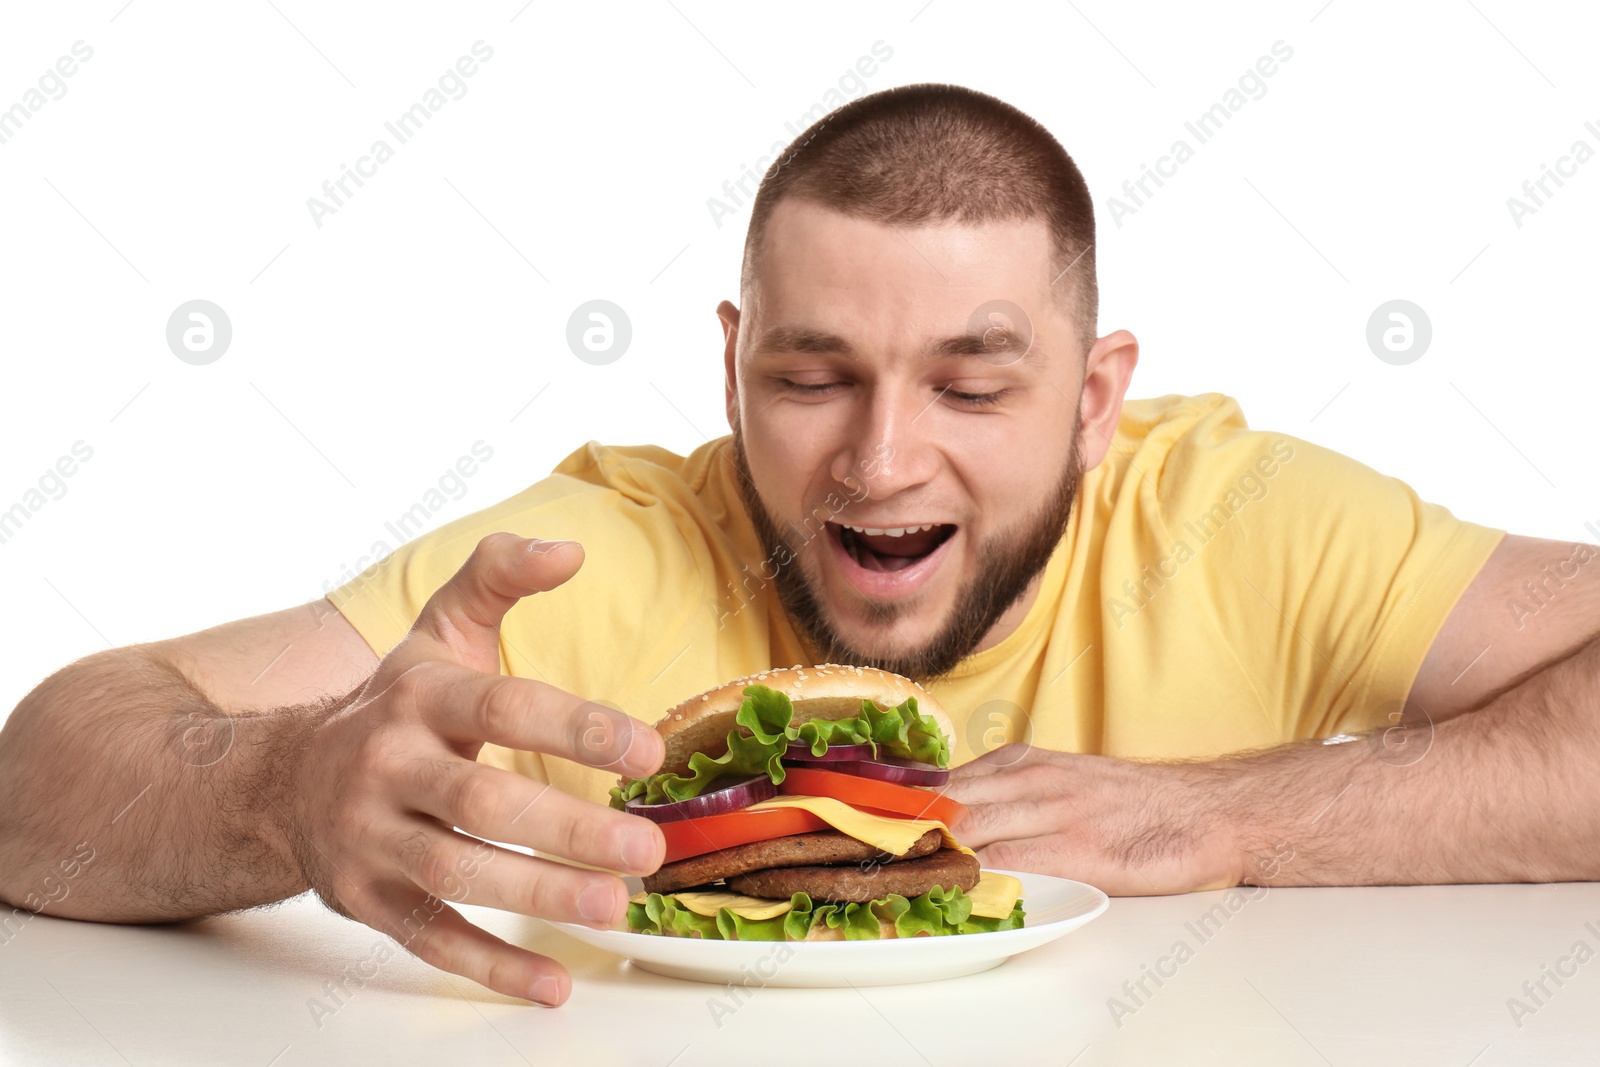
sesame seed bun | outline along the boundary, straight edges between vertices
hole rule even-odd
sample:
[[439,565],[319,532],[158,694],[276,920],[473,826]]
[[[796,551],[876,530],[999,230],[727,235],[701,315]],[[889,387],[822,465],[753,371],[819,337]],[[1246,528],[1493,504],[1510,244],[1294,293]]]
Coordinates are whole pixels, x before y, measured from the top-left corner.
[[691,697],[671,709],[654,725],[665,741],[666,754],[661,770],[687,774],[689,757],[697,750],[715,758],[726,752],[726,735],[736,727],[735,717],[744,700],[743,689],[757,683],[786,694],[793,703],[795,724],[814,719],[838,719],[859,715],[862,699],[870,699],[887,709],[915,696],[918,713],[931,716],[953,744],[955,731],[947,714],[935,698],[916,682],[897,674],[873,668],[834,664],[771,669],[736,679]]

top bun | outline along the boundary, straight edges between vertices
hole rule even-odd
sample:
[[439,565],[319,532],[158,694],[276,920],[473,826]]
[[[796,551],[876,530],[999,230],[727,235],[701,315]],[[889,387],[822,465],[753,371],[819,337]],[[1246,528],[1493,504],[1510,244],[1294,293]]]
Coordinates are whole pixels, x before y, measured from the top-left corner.
[[733,680],[681,702],[654,724],[666,743],[662,770],[686,775],[690,756],[698,751],[717,758],[727,751],[726,735],[736,728],[735,716],[745,700],[743,689],[756,683],[786,694],[794,704],[794,724],[814,719],[843,719],[860,714],[862,699],[871,699],[887,709],[915,696],[918,713],[931,716],[953,744],[955,731],[945,710],[922,686],[904,676],[874,668],[834,664],[772,669]]

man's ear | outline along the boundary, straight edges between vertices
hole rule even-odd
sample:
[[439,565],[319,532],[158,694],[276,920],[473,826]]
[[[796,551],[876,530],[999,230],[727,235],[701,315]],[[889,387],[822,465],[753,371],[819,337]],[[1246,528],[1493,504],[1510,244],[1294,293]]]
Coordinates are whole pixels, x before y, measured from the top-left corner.
[[731,302],[724,300],[717,306],[717,313],[724,335],[725,401],[730,430],[736,429],[738,420],[738,400],[736,370],[736,358],[740,311]]
[[1096,340],[1087,356],[1080,403],[1083,423],[1079,443],[1085,472],[1100,464],[1107,452],[1120,416],[1123,400],[1138,358],[1139,343],[1129,331],[1119,330]]

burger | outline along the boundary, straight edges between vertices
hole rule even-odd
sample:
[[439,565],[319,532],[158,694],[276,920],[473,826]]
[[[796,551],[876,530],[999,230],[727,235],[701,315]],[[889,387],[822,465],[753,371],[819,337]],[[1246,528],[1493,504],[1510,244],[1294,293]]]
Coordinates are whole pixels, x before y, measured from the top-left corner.
[[849,940],[968,934],[1019,928],[1024,924],[1020,881],[1008,875],[981,870],[975,854],[951,833],[967,811],[942,791],[949,779],[951,721],[932,695],[910,679],[874,668],[824,664],[763,671],[693,696],[670,710],[654,725],[666,744],[662,770],[645,778],[623,779],[611,791],[612,806],[657,822],[667,842],[664,861],[630,900],[626,922],[631,930],[647,934],[731,940]]

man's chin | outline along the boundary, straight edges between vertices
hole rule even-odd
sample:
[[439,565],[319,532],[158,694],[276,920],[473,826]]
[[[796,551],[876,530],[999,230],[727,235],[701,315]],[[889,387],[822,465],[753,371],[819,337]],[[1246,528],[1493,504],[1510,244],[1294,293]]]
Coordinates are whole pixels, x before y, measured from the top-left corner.
[[966,632],[971,626],[959,626],[957,596],[947,590],[948,575],[939,575],[937,581],[904,596],[887,601],[874,600],[844,582],[836,572],[815,583],[801,579],[797,573],[787,571],[779,583],[779,592],[791,620],[815,661],[876,667],[929,684],[950,670],[976,643],[978,637]]
[[904,597],[887,600],[871,598],[853,589],[837,590],[829,588],[824,607],[825,622],[840,642],[871,658],[899,660],[914,655],[936,637],[949,609],[931,590],[923,589]]

